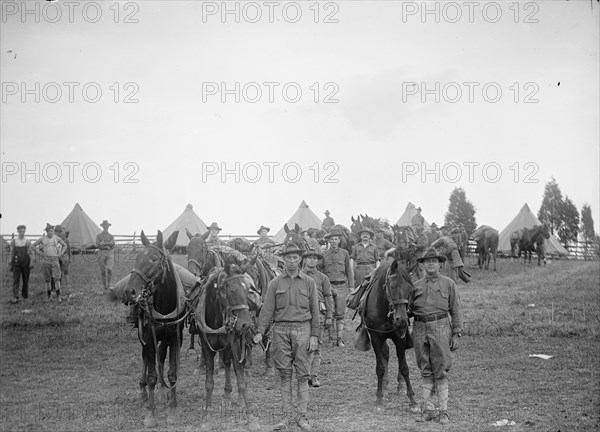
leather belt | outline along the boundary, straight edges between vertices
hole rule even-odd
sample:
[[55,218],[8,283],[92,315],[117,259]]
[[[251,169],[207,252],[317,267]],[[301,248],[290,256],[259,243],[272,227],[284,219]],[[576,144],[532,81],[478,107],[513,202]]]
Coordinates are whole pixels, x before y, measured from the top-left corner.
[[416,315],[415,314],[414,319],[415,321],[424,322],[431,322],[443,319],[448,318],[448,314],[446,313],[437,313],[439,314],[434,314],[422,316]]
[[375,265],[374,261],[373,263],[357,263],[357,266],[370,266]]
[[330,284],[333,285],[342,285],[348,283],[345,281],[331,281]]

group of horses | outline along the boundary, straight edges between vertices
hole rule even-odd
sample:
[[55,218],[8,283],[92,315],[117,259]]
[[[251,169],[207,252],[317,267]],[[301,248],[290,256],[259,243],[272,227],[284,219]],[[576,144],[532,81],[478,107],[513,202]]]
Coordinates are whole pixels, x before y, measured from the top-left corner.
[[[142,231],[141,238],[144,248],[138,253],[125,292],[126,300],[137,307],[137,326],[142,349],[143,368],[139,384],[140,397],[146,404],[145,427],[157,426],[155,415],[155,390],[157,382],[169,390],[169,421],[175,421],[177,373],[179,365],[184,326],[189,325],[192,348],[196,335],[199,339],[206,370],[205,385],[205,410],[211,406],[214,381],[215,353],[221,353],[225,371],[225,399],[229,401],[232,390],[230,369],[232,364],[250,431],[259,429],[248,395],[245,370],[251,363],[252,340],[255,333],[256,315],[260,313],[260,299],[252,301],[252,293],[264,296],[269,283],[279,273],[277,262],[271,262],[261,254],[259,249],[242,242],[229,242],[238,249],[229,248],[218,250],[208,247],[203,238],[186,230],[190,242],[187,248],[187,270],[196,276],[198,281],[192,290],[184,290],[169,254],[174,247],[178,231],[165,240],[160,230],[153,245]],[[389,350],[386,340],[391,339],[395,345],[399,361],[397,378],[399,391],[404,381],[411,409],[417,409],[404,350],[412,347],[408,327],[408,304],[414,288],[416,261],[416,235],[412,228],[393,226],[394,249],[390,259],[385,260],[374,272],[364,302],[362,324],[368,332],[371,345],[375,351],[377,379],[376,404],[382,405],[383,390],[387,382]],[[482,230],[478,237],[486,248],[497,249],[497,231],[490,228]],[[310,247],[298,226],[289,231],[288,227],[284,243],[294,242],[305,248]],[[526,242],[535,242],[539,256],[538,234],[545,236],[545,229],[538,229],[523,234],[519,249],[525,251]],[[351,244],[358,240],[357,232],[364,226],[357,217],[350,229],[345,230],[345,239]],[[169,357],[168,383],[164,380],[163,369],[168,351]],[[267,353],[265,361],[269,362],[269,343],[268,336],[260,343]]]

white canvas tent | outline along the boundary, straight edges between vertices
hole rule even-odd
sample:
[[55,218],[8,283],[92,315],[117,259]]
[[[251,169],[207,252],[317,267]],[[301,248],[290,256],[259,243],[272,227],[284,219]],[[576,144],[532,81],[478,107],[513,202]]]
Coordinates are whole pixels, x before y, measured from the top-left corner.
[[175,219],[163,232],[163,238],[167,239],[173,232],[178,230],[179,232],[175,246],[182,247],[186,247],[189,243],[189,239],[186,234],[186,228],[193,234],[203,234],[208,231],[207,226],[194,211],[192,204],[187,204],[185,209],[182,214]]
[[[412,226],[412,219],[417,213],[416,207],[413,203],[409,202],[405,210],[405,211],[396,223],[399,226]],[[430,224],[425,220],[424,223],[425,228],[428,228]]]
[[[288,221],[287,224],[288,228],[293,229],[296,223],[303,229],[315,228],[320,230],[322,222],[309,207],[304,200],[303,200],[297,210]],[[273,240],[277,243],[281,243],[285,239],[286,233],[284,228],[282,228],[278,233],[274,235]]]
[[[523,228],[531,228],[535,225],[540,225],[541,223],[535,215],[530,209],[528,205],[525,203],[519,212],[513,219],[501,232],[499,236],[499,251],[506,254],[510,254],[511,249],[510,244],[510,235],[515,231],[519,231]],[[557,238],[552,234],[545,244],[546,250],[546,254],[551,255],[568,255],[568,251],[562,246]]]
[[96,246],[96,237],[102,230],[99,225],[94,222],[84,211],[80,205],[76,203],[73,209],[60,225],[69,233],[68,239],[72,249],[85,249]]

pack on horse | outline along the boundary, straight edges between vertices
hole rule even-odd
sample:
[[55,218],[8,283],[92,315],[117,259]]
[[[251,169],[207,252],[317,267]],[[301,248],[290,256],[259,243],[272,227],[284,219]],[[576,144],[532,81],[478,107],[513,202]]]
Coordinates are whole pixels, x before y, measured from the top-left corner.
[[473,232],[472,237],[477,243],[478,263],[480,270],[485,266],[485,270],[489,269],[489,264],[493,256],[494,261],[494,271],[496,271],[496,267],[497,253],[499,241],[499,235],[498,231],[491,227],[486,225],[482,225]]
[[541,259],[546,266],[545,247],[545,239],[549,239],[550,235],[548,227],[544,224],[534,226],[530,229],[524,228],[522,230],[522,236],[519,245],[519,251],[518,258],[522,257],[520,252],[524,252],[524,264],[527,258],[527,254],[529,254],[529,264],[531,264],[531,260],[532,252],[535,251],[538,257],[538,266],[541,266]]
[[386,341],[391,338],[396,348],[398,363],[397,389],[400,394],[402,392],[402,378],[406,385],[406,394],[409,399],[410,409],[415,412],[418,408],[409,376],[409,370],[406,360],[405,351],[413,347],[412,339],[408,329],[408,313],[407,309],[410,296],[414,289],[412,281],[407,271],[397,259],[390,262],[382,263],[374,272],[369,289],[361,301],[362,333],[363,338],[366,330],[376,356],[376,368],[377,380],[376,405],[382,405],[383,391],[387,384],[389,356],[389,348]]
[[[138,254],[125,291],[125,297],[135,304],[138,311],[138,336],[142,346],[143,369],[139,384],[141,399],[147,401],[144,423],[146,427],[154,427],[158,423],[154,415],[155,406],[154,391],[158,379],[162,386],[170,389],[169,401],[170,413],[169,421],[174,420],[175,409],[177,405],[176,392],[177,375],[180,357],[180,350],[183,339],[182,332],[184,321],[191,311],[184,299],[185,293],[167,251],[175,245],[178,231],[174,232],[164,244],[162,231],[158,231],[156,244],[151,244],[142,230],[141,237],[144,248]],[[168,386],[164,381],[163,369],[168,348],[169,354]],[[156,369],[158,365],[158,376]]]
[[249,402],[245,373],[245,364],[255,331],[251,317],[248,296],[247,276],[237,264],[226,261],[223,268],[216,268],[212,270],[208,278],[203,285],[198,304],[194,312],[195,319],[201,334],[200,338],[203,356],[206,363],[206,376],[205,380],[206,398],[205,408],[207,412],[211,405],[214,386],[214,361],[216,352],[222,352],[225,369],[225,399],[229,401],[232,390],[230,369],[232,365],[236,376],[238,392],[243,402],[243,408],[246,412],[249,430],[259,430],[258,424],[252,413],[252,408]]

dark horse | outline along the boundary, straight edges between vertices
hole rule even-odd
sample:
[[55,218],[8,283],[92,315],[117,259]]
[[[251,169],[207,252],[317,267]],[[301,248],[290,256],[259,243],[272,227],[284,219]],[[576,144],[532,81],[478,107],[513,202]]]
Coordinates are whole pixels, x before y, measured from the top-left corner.
[[483,225],[473,232],[472,237],[477,241],[478,263],[480,270],[485,266],[485,270],[489,269],[489,264],[493,256],[494,260],[494,271],[496,271],[497,252],[499,241],[499,235],[498,231],[489,226]]
[[[157,381],[156,365],[158,368],[158,378],[162,386],[170,389],[169,406],[169,422],[174,421],[175,409],[177,405],[176,394],[176,386],[180,355],[180,350],[183,339],[182,330],[186,318],[190,310],[182,299],[184,294],[182,286],[175,273],[172,262],[167,251],[175,245],[178,231],[174,232],[164,245],[162,232],[158,231],[156,244],[151,244],[142,230],[141,239],[145,248],[138,253],[125,293],[127,298],[134,301],[139,309],[138,318],[138,334],[142,347],[143,368],[139,386],[142,400],[147,401],[147,410],[144,422],[146,427],[154,427],[158,423],[154,415],[155,406],[154,392]],[[169,352],[169,365],[168,378],[170,385],[164,383],[163,368],[168,348]]]
[[243,402],[242,408],[247,414],[248,426],[250,430],[258,430],[259,426],[252,413],[251,405],[249,404],[245,374],[245,363],[254,332],[252,320],[249,312],[247,276],[236,264],[231,264],[226,260],[224,268],[215,268],[211,273],[203,286],[198,305],[195,310],[194,316],[201,333],[202,352],[206,363],[206,377],[205,381],[206,397],[206,412],[211,405],[214,386],[214,361],[216,352],[222,352],[225,369],[225,400],[229,400],[232,390],[230,370],[232,363],[236,376],[238,392]]
[[545,239],[549,239],[550,235],[548,228],[545,224],[533,226],[531,229],[523,228],[521,239],[519,245],[519,251],[518,258],[522,257],[520,252],[524,252],[524,264],[527,259],[527,253],[529,256],[529,264],[531,264],[531,260],[532,252],[535,251],[538,257],[538,266],[541,266],[541,259],[546,266],[545,248],[544,243]]
[[417,403],[414,398],[414,392],[410,382],[409,371],[404,350],[412,348],[412,339],[408,331],[408,322],[407,309],[410,296],[414,288],[413,284],[405,268],[395,259],[391,263],[387,262],[380,265],[374,273],[370,289],[367,293],[362,314],[363,324],[368,331],[376,357],[376,372],[378,380],[376,399],[376,405],[382,405],[383,391],[384,385],[387,385],[387,376],[389,357],[389,350],[386,340],[391,339],[395,345],[398,359],[398,394],[402,391],[401,377],[406,383],[406,393],[409,399],[411,410],[417,410]]

